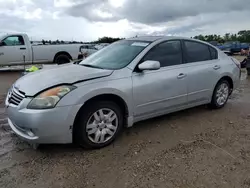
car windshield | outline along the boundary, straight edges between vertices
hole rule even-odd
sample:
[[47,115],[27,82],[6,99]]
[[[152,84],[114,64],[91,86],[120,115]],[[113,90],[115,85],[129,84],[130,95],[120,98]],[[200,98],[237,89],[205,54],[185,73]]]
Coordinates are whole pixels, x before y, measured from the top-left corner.
[[104,48],[85,59],[81,62],[80,61],[80,65],[96,68],[107,69],[115,70],[116,69],[120,69],[126,66],[133,61],[134,58],[143,50],[149,45],[149,42],[140,41],[128,40],[123,40],[112,44]]

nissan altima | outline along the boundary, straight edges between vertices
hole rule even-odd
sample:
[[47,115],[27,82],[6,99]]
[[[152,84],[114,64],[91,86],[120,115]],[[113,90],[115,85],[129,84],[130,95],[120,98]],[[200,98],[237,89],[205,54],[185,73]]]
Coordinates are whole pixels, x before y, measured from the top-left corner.
[[6,105],[8,116],[8,122],[13,131],[20,137],[29,142],[38,144],[51,143],[76,143],[87,148],[100,148],[106,146],[115,140],[123,128],[132,126],[135,122],[200,105],[206,104],[217,109],[222,108],[227,102],[230,95],[239,84],[240,76],[240,65],[238,61],[226,55],[218,49],[207,43],[192,39],[177,37],[137,37],[116,42],[97,52],[77,64],[70,64],[62,65],[52,68],[30,73],[16,81],[10,89],[6,99]]

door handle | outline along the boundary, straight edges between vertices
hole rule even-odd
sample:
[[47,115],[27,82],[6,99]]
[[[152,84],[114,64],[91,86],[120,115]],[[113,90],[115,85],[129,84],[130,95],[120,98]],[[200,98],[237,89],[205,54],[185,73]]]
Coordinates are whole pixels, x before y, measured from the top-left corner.
[[177,77],[178,79],[182,79],[182,78],[186,77],[186,74],[182,73],[180,73]]
[[20,48],[20,50],[26,50],[26,48]]
[[219,65],[215,65],[213,68],[215,69],[213,70],[217,70],[221,68]]

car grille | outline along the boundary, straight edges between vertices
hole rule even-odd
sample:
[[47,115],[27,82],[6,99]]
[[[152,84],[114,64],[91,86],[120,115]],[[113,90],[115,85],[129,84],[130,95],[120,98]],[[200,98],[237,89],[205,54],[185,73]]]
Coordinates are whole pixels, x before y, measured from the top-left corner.
[[25,93],[21,91],[20,91],[13,86],[9,91],[7,98],[7,100],[9,104],[14,104],[12,105],[18,106],[25,97]]

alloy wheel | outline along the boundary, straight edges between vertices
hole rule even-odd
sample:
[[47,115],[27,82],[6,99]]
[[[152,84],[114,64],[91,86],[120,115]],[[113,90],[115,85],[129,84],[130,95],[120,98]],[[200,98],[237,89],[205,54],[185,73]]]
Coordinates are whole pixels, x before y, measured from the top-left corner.
[[91,115],[87,122],[86,130],[89,140],[93,142],[93,143],[100,144],[105,143],[111,139],[115,134],[117,130],[118,126],[118,117],[116,113],[112,110],[107,108],[102,108],[95,112]]
[[216,102],[219,103],[217,104],[221,106],[225,104],[228,98],[229,94],[229,88],[228,84],[224,83],[222,83],[218,88],[216,94]]

